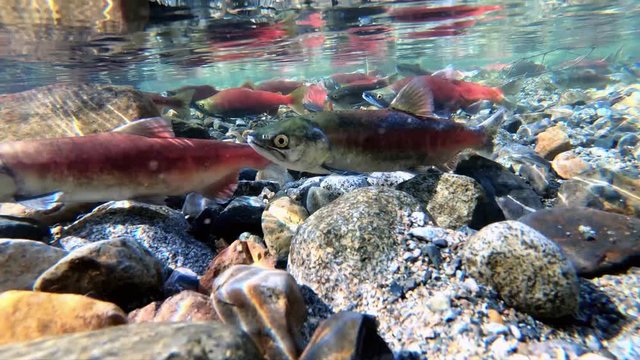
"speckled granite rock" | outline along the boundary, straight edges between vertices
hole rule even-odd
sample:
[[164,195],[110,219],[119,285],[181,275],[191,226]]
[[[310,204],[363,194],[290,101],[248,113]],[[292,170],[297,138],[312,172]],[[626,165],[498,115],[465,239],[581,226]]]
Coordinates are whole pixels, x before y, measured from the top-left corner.
[[630,266],[640,266],[640,220],[636,218],[588,208],[577,208],[559,207],[539,211],[524,217],[519,220],[535,229],[559,245],[576,269],[577,273],[582,276],[592,277],[609,272],[624,270]]
[[380,187],[368,187],[353,191],[344,195],[312,215],[301,225],[293,239],[289,259],[289,270],[299,283],[307,285],[323,296],[323,300],[329,303],[339,303],[348,302],[356,293],[367,292],[358,288],[387,269],[389,260],[400,256],[396,228],[405,226],[411,213],[422,208],[417,200],[404,192]]
[[[81,295],[69,294],[58,294],[28,291],[7,291],[0,294],[0,344],[6,344],[27,341],[49,336],[99,329],[105,327],[123,324],[127,322],[126,314],[114,304],[93,299]],[[2,356],[0,350],[0,358],[13,358]]]
[[95,298],[116,303],[126,310],[132,309],[153,300],[162,295],[163,277],[163,271],[161,263],[151,255],[145,247],[131,239],[122,238],[118,239],[99,241],[80,248],[70,253],[41,275],[37,280],[34,286],[34,290],[61,293],[89,294]]
[[245,334],[234,327],[218,323],[195,324],[191,323],[147,323],[120,326],[102,330],[56,337],[8,346],[0,347],[0,358],[17,360],[22,359],[96,359],[113,360],[126,358],[139,359],[192,359],[215,360],[258,360],[263,359],[252,340]]
[[496,290],[510,307],[512,306],[532,315],[543,318],[553,318],[576,314],[578,308],[579,294],[578,279],[574,268],[557,245],[530,227],[516,221],[505,221],[486,226],[470,238],[465,245],[464,258],[469,273]]
[[409,194],[422,201],[438,226],[451,229],[455,229],[471,223],[477,206],[485,197],[482,187],[472,178],[461,175],[445,173],[432,169],[425,174],[420,174],[405,182],[398,184],[396,188]]
[[301,351],[301,342],[300,333],[306,314],[305,303],[294,279],[286,271],[262,268],[258,266],[242,265],[235,265],[216,278],[213,285],[211,297],[215,310],[222,321],[227,324],[232,324],[244,330],[256,343],[265,357],[271,359],[297,359]]
[[147,247],[163,264],[172,268],[181,267],[187,267],[199,274],[203,273],[213,256],[211,249],[202,243],[192,238],[187,232],[189,225],[181,213],[164,206],[157,206],[131,201],[119,201],[107,203],[98,207],[93,211],[62,230],[62,236],[76,236],[92,241],[97,241],[122,237],[132,238]]
[[285,196],[271,201],[265,210],[262,215],[262,228],[264,235],[264,240],[270,253],[276,256],[277,260],[281,260],[286,261],[291,243],[291,239],[297,230],[298,226],[308,217],[308,213],[305,208],[290,198]]
[[0,239],[0,267],[2,270],[0,273],[0,292],[8,290],[31,290],[37,278],[44,272],[67,254],[64,250],[32,240],[8,239]]

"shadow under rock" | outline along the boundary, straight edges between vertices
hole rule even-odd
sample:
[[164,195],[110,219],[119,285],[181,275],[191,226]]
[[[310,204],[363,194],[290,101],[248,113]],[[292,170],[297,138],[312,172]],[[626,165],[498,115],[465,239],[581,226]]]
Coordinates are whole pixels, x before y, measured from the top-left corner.
[[300,290],[303,296],[307,309],[307,318],[303,326],[302,333],[305,348],[307,346],[315,331],[321,322],[335,314],[334,310],[327,304],[309,287],[305,285],[300,285]]

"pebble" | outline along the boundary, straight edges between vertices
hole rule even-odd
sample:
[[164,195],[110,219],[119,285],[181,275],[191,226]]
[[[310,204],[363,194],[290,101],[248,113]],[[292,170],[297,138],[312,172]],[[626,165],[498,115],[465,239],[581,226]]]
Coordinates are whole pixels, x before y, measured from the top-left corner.
[[365,187],[369,186],[369,182],[367,181],[367,177],[363,175],[337,175],[333,174],[325,177],[320,183],[320,187],[330,192],[332,198],[336,198],[343,194],[350,192],[356,189]]
[[213,234],[224,239],[228,244],[237,239],[240,234],[244,232],[250,232],[257,235],[262,236],[262,228],[261,224],[262,214],[265,208],[265,204],[260,198],[251,196],[241,196],[233,199],[224,209],[214,221],[212,227]]
[[186,290],[172,296],[161,302],[154,302],[133,311],[128,314],[128,319],[130,323],[154,322],[196,322],[217,321],[218,319],[209,297],[200,293],[194,291]]
[[507,304],[529,314],[542,318],[553,318],[576,314],[578,307],[579,293],[578,280],[575,269],[556,244],[528,226],[516,221],[505,221],[486,226],[470,238],[464,249],[466,266],[471,276],[492,287],[498,292]]
[[12,216],[0,215],[0,238],[10,238],[32,240],[43,242],[48,242],[51,236],[49,227],[36,220]]
[[558,244],[571,262],[572,262],[579,276],[591,277],[613,272],[624,270],[631,266],[640,266],[640,219],[589,208],[581,208],[559,207],[560,208],[545,209],[521,218],[520,221],[530,226]]
[[431,297],[427,301],[427,305],[432,311],[437,312],[443,312],[447,311],[451,309],[451,300],[450,296],[442,292],[438,292]]
[[342,359],[393,359],[393,354],[386,343],[377,332],[376,320],[372,316],[358,313],[342,311],[334,315],[320,324],[301,356],[299,360]]
[[186,323],[146,323],[112,327],[101,330],[61,336],[1,347],[0,358],[7,359],[171,359],[245,360],[259,360],[263,359],[252,340],[240,330],[231,326],[215,322],[199,323]]
[[[115,304],[96,300],[85,296],[72,294],[59,294],[40,292],[11,290],[0,294],[0,345],[32,340],[55,335],[93,330],[127,323],[126,314]],[[2,355],[5,348],[0,348],[0,358],[8,359],[13,358]]]
[[561,178],[566,179],[570,179],[583,173],[591,168],[589,164],[579,157],[576,154],[573,150],[569,150],[561,153],[554,157],[551,165],[554,170]]
[[333,193],[326,189],[316,186],[312,187],[308,190],[305,202],[305,206],[309,214],[313,214],[318,210],[337,198]]
[[246,265],[234,265],[215,279],[212,288],[211,298],[217,314],[224,323],[233,325],[245,331],[256,343],[265,357],[273,359],[297,359],[302,350],[301,330],[306,316],[306,306],[297,284],[291,275],[284,270],[267,269],[256,266]]
[[95,298],[115,303],[127,311],[154,300],[162,295],[163,277],[163,271],[162,264],[145,248],[134,240],[125,238],[99,241],[85,246],[71,252],[38,277],[33,290],[62,293],[89,294]]
[[164,281],[163,288],[164,296],[168,297],[178,293],[185,290],[198,290],[200,285],[198,276],[194,272],[187,268],[177,268],[171,272],[171,275]]
[[66,251],[47,245],[37,241],[16,239],[0,239],[0,267],[2,270],[0,273],[0,292],[11,290],[31,290],[35,282],[40,275],[56,263],[68,253]]
[[213,257],[213,253],[211,249],[188,234],[189,225],[182,213],[163,206],[159,206],[130,201],[115,201],[101,205],[69,226],[63,228],[61,236],[76,236],[93,242],[108,239],[113,239],[123,237],[134,239],[145,246],[152,254],[166,266],[173,268],[187,267],[200,275],[206,269],[207,265]]
[[546,159],[551,160],[558,154],[571,149],[571,144],[566,130],[563,126],[558,125],[549,128],[537,135],[537,139],[535,151]]
[[264,234],[264,240],[270,253],[274,255],[278,261],[286,261],[288,257],[292,238],[299,226],[309,215],[306,209],[298,203],[289,197],[285,196],[271,201],[262,214],[262,230]]

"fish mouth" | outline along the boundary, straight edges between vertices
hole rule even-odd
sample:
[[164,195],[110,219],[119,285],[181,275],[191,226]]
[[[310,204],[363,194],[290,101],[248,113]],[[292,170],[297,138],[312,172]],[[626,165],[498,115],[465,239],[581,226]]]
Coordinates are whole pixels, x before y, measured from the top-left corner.
[[284,153],[279,150],[275,148],[264,145],[255,140],[255,138],[252,134],[247,137],[247,143],[251,146],[259,153],[263,155],[268,157],[272,157],[278,161],[286,161],[286,157]]
[[362,97],[364,100],[373,105],[380,108],[385,108],[388,104],[386,105],[382,104],[372,93],[368,92],[363,92]]

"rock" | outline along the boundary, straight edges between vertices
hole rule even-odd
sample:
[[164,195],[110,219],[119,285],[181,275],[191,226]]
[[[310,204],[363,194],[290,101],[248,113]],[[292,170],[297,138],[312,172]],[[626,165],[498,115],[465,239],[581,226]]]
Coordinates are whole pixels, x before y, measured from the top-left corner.
[[259,181],[239,181],[235,192],[233,197],[242,196],[258,196],[266,189],[273,193],[277,193],[280,189],[280,185],[274,181],[261,180]]
[[256,343],[265,357],[271,359],[297,359],[301,351],[301,342],[300,333],[306,317],[306,309],[304,300],[296,283],[292,276],[285,271],[267,269],[256,266],[242,265],[235,265],[215,279],[211,296],[216,312],[222,321],[227,324],[232,324],[244,330]]
[[238,238],[239,235],[244,232],[250,232],[257,235],[262,236],[261,217],[266,205],[257,197],[240,196],[231,201],[215,220],[212,227],[214,234],[224,239],[229,243]]
[[293,178],[285,168],[275,164],[272,164],[264,169],[258,171],[256,175],[255,180],[260,181],[260,180],[267,181],[272,181],[278,183],[281,188],[286,184],[295,180]]
[[[72,294],[58,294],[28,291],[12,291],[0,293],[0,344],[17,343],[37,339],[44,337],[98,329],[111,326],[123,324],[127,322],[126,314],[117,306],[111,303],[95,300],[84,296]],[[15,358],[0,355],[1,358]],[[0,349],[0,354],[4,353]]]
[[320,183],[320,187],[330,192],[332,197],[336,198],[341,195],[352,191],[359,188],[370,186],[366,176],[362,175],[337,175],[333,174],[325,177]]
[[547,196],[555,181],[555,176],[552,171],[551,164],[545,159],[540,156],[531,148],[517,144],[509,144],[511,145],[501,147],[497,152],[495,160],[499,163],[524,179],[529,183],[536,193],[542,196]]
[[557,125],[550,128],[537,135],[537,141],[535,151],[546,159],[551,160],[558,154],[571,149],[571,144],[565,129],[561,125]]
[[44,339],[0,348],[0,358],[9,359],[120,359],[128,358],[139,359],[196,359],[219,360],[258,360],[263,359],[252,340],[241,331],[231,326],[218,323],[169,323],[165,324],[147,323],[113,327],[107,329]]
[[264,235],[264,240],[270,253],[276,257],[276,260],[285,261],[288,257],[292,237],[295,233],[299,225],[309,216],[306,209],[290,198],[286,196],[271,201],[265,210],[262,215],[262,228]]
[[367,294],[367,285],[375,278],[381,276],[387,278],[390,259],[402,256],[401,241],[396,234],[396,229],[405,227],[411,214],[416,211],[421,211],[422,207],[416,199],[403,192],[387,188],[367,187],[344,195],[311,215],[299,228],[293,238],[289,259],[289,271],[301,285],[306,285],[313,289],[324,301],[340,310],[345,309],[340,307],[352,301],[355,294]]
[[479,204],[476,209],[476,214],[469,226],[474,229],[479,229],[488,224],[506,219],[512,220],[539,209],[543,208],[540,198],[530,185],[498,163],[480,156],[474,155],[459,162],[454,172],[460,175],[464,175],[474,179],[483,187],[486,201]]
[[519,221],[535,229],[559,245],[573,264],[579,276],[591,277],[627,269],[630,266],[640,266],[640,219],[588,208],[572,208],[560,207],[549,209],[541,210],[523,217]]
[[333,193],[323,188],[316,186],[317,187],[312,187],[308,190],[305,203],[305,206],[309,214],[312,214],[321,208],[325,206],[337,198]]
[[573,106],[578,105],[583,105],[591,100],[590,96],[583,91],[575,89],[571,89],[563,92],[560,96],[558,101],[558,105],[562,106],[563,105],[569,105]]
[[589,164],[576,155],[573,150],[569,150],[556,155],[551,164],[554,170],[561,178],[566,179],[570,179],[583,173],[592,168]]
[[95,298],[116,303],[125,310],[132,309],[153,300],[162,295],[163,275],[162,264],[145,248],[132,239],[120,238],[121,239],[99,241],[78,249],[70,253],[41,275],[37,280],[34,286],[34,290],[61,293],[89,294]]
[[74,82],[49,85],[16,94],[7,95],[0,97],[0,116],[3,120],[0,126],[0,141],[5,141],[87,135],[96,133],[109,131],[123,124],[133,120],[151,117],[160,115],[155,105],[147,95],[130,87],[79,83]]
[[369,173],[367,177],[367,181],[370,186],[394,187],[401,183],[409,180],[416,176],[415,174],[409,172],[401,171],[397,171],[393,172],[375,172]]
[[168,297],[176,294],[186,290],[191,290],[195,291],[199,290],[200,286],[198,275],[194,273],[194,272],[187,268],[177,268],[171,272],[171,274],[163,284],[163,290],[164,296]]
[[183,138],[207,139],[211,139],[208,129],[200,123],[196,121],[190,120],[183,120],[176,118],[171,118],[172,127],[176,137]]
[[496,290],[507,304],[531,315],[542,318],[554,318],[571,315],[577,312],[579,297],[578,279],[575,270],[560,248],[555,243],[525,224],[515,221],[505,221],[486,226],[468,240],[464,249],[464,257],[469,274]]
[[107,203],[98,207],[93,211],[67,227],[63,229],[61,236],[76,236],[92,241],[125,237],[134,239],[143,245],[152,252],[154,256],[166,266],[173,268],[186,267],[199,274],[203,273],[213,256],[212,250],[208,247],[190,236],[187,232],[189,225],[181,213],[164,206],[158,206],[130,201],[118,201]]
[[152,322],[183,322],[181,321],[195,322],[216,321],[218,319],[209,297],[198,292],[186,290],[168,298],[162,302],[154,302],[142,308],[133,311],[129,313],[128,318],[130,323]]
[[570,207],[587,207],[631,216],[640,217],[640,197],[636,194],[640,194],[640,182],[637,178],[606,169],[594,170],[583,173],[563,183],[560,188],[558,193],[559,205]]
[[219,253],[212,261],[200,280],[200,288],[210,294],[213,282],[213,280],[226,270],[234,265],[248,265],[260,262],[267,267],[271,267],[275,266],[275,260],[271,257],[263,246],[252,241],[247,241],[237,240]]
[[0,292],[11,290],[31,290],[37,278],[48,269],[67,254],[66,251],[32,240],[8,239],[0,239],[0,268],[2,268],[2,272],[0,272]]
[[44,242],[48,242],[51,236],[49,228],[45,225],[36,220],[11,216],[0,216],[0,238],[10,238],[32,240]]
[[338,360],[361,359],[394,359],[393,354],[386,343],[377,333],[377,326],[374,318],[368,315],[345,311],[337,313],[330,318],[322,322],[315,332],[311,340],[300,357],[299,360],[316,360],[329,359]]
[[426,174],[420,174],[409,180],[399,184],[396,188],[407,193],[424,202],[428,211],[438,225],[445,228],[454,229],[470,224],[473,218],[475,209],[479,203],[484,201],[484,192],[481,186],[473,179],[469,177],[455,174],[443,173],[439,171],[430,169]]
[[58,245],[63,249],[68,252],[75,250],[81,247],[92,243],[91,241],[79,237],[71,236],[66,236],[61,238],[57,240]]

